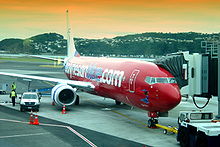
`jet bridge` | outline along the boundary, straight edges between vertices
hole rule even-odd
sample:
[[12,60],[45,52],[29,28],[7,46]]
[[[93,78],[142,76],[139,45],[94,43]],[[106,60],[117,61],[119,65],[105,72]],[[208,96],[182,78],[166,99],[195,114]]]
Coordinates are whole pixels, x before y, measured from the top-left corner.
[[[186,76],[187,70],[187,65],[188,59],[185,59],[184,57],[184,53],[174,53],[175,54],[169,54],[158,59],[154,61],[154,63],[169,71],[176,79],[179,86],[181,88],[187,85],[188,85],[187,74]],[[187,53],[185,53],[185,54],[189,54]]]
[[189,52],[177,52],[179,53],[170,54],[154,61],[156,64],[169,71],[176,79],[179,86],[181,90],[181,94],[186,96],[197,97],[204,97],[209,98],[212,96],[217,96],[218,79],[218,60],[209,54],[208,53],[204,54],[200,54],[196,53],[192,54],[189,54]]

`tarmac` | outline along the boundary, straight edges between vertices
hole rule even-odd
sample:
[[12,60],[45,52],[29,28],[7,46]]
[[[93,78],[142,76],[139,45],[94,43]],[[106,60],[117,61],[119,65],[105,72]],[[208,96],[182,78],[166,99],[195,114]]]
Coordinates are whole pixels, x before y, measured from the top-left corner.
[[[180,145],[176,140],[176,134],[169,133],[167,134],[163,134],[163,129],[151,129],[147,127],[147,112],[142,110],[125,105],[116,106],[113,100],[88,94],[80,91],[80,105],[76,106],[74,105],[67,108],[67,114],[61,114],[61,108],[51,105],[51,100],[49,96],[42,96],[40,111],[38,112],[40,125],[38,126],[29,125],[29,112],[19,112],[19,104],[14,107],[13,108],[11,103],[5,103],[6,101],[10,101],[8,95],[0,95],[0,146],[12,147],[16,146],[30,146],[31,142],[39,146],[92,146],[78,136],[76,132],[82,135],[96,146],[123,146],[128,146],[135,147],[141,146],[172,147],[176,147]],[[47,65],[47,63],[31,63],[7,61],[0,61],[0,71],[45,76],[60,78],[66,78],[61,68],[50,66],[41,66],[43,65]],[[166,126],[172,126],[177,127],[177,119],[179,111],[192,110],[196,110],[196,108],[192,102],[192,100],[183,98],[181,103],[175,108],[169,112],[169,117],[159,118],[159,123]],[[27,81],[10,77],[0,76],[1,83],[7,83],[11,84],[14,80],[17,85],[17,91],[20,93],[27,91],[28,85]],[[54,83],[36,81],[32,81],[30,85],[30,89],[49,87],[51,87]],[[213,111],[217,116],[217,99],[215,96],[204,110]],[[206,99],[201,99],[197,101],[201,105],[205,104]],[[15,102],[20,103],[18,98]],[[42,124],[50,124],[47,126]],[[59,126],[51,126],[51,124],[55,125]],[[71,131],[73,129],[77,132]]]
[[40,147],[38,146],[45,147],[51,146],[56,147],[81,147],[94,146],[92,147],[100,146],[104,146],[108,147],[117,146],[125,147],[130,146],[143,146],[145,145],[135,142],[101,133],[87,129],[73,125],[54,120],[50,119],[40,116],[39,119],[39,125],[29,125],[29,113],[22,113],[15,109],[13,109],[0,105],[0,131],[1,129],[0,138],[0,146],[9,147]]

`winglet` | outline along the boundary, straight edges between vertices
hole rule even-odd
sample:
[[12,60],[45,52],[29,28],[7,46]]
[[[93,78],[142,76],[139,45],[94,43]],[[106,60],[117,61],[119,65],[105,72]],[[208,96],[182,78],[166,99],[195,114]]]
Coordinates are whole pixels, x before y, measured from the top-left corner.
[[66,10],[66,14],[67,28],[67,56],[70,57],[80,57],[80,55],[77,51],[75,47],[74,41],[73,38],[71,34],[71,29],[69,25],[69,19],[68,10]]

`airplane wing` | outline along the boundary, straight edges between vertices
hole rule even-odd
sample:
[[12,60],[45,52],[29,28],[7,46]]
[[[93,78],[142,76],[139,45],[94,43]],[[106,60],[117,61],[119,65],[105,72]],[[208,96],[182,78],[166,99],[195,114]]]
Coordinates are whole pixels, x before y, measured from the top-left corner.
[[35,76],[30,75],[16,74],[12,73],[0,72],[0,75],[2,75],[16,77],[23,78],[32,79],[44,81],[47,81],[60,83],[64,83],[77,88],[79,89],[83,89],[92,90],[96,87],[90,82],[77,81],[64,79],[52,78],[47,77]]
[[35,55],[27,55],[30,57],[38,58],[43,59],[55,61],[62,62],[64,62],[64,59],[56,58],[47,57],[43,56]]

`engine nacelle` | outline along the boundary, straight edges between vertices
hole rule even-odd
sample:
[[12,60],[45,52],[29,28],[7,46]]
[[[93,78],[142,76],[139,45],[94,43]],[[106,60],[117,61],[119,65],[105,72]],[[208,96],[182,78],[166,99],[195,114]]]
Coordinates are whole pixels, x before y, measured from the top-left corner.
[[77,95],[76,92],[76,90],[70,86],[65,84],[59,84],[54,87],[53,88],[51,93],[51,97],[53,101],[57,104],[62,106],[64,105],[68,106],[69,105],[73,105],[71,104],[75,103]]

